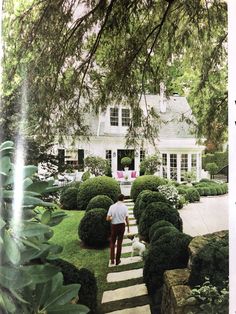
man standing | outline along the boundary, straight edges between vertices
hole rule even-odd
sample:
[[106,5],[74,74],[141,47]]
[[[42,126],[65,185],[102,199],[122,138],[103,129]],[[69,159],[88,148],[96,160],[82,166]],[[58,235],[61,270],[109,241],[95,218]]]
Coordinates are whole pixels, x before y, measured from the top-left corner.
[[128,234],[129,232],[129,226],[128,211],[128,207],[123,203],[124,199],[124,195],[120,194],[118,197],[118,201],[114,204],[110,206],[107,216],[107,221],[111,221],[111,231],[110,250],[110,254],[111,264],[114,264],[115,254],[115,244],[117,239],[116,261],[116,265],[119,265],[121,261],[120,259],[123,237],[125,230],[125,221],[127,225]]

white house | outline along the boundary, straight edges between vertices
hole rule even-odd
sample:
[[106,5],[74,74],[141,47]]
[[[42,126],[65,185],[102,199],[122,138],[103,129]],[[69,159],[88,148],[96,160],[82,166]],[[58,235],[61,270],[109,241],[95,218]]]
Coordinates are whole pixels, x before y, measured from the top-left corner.
[[[191,127],[183,117],[193,121],[194,119],[189,105],[185,97],[181,97],[176,94],[167,98],[165,97],[163,88],[162,87],[160,95],[145,95],[146,101],[145,104],[144,97],[141,98],[140,105],[145,115],[146,106],[151,107],[158,113],[163,121],[160,130],[159,137],[156,141],[159,152],[162,158],[162,163],[158,175],[167,178],[179,181],[183,180],[183,172],[194,170],[198,181],[201,177],[201,156],[202,152],[205,147],[197,144],[197,141],[191,131]],[[89,142],[75,141],[73,145],[68,141],[63,144],[56,147],[60,159],[66,163],[78,166],[79,172],[84,171],[84,158],[89,155],[99,156],[108,160],[112,169],[113,176],[117,177],[117,171],[122,171],[121,158],[128,154],[133,157],[133,162],[129,169],[131,171],[135,171],[138,175],[140,163],[144,157],[155,153],[155,150],[150,143],[146,142],[143,147],[136,149],[131,147],[127,149],[125,143],[125,136],[131,117],[131,111],[129,107],[120,105],[118,106],[110,105],[105,112],[98,115],[90,115],[90,127],[92,135]]]

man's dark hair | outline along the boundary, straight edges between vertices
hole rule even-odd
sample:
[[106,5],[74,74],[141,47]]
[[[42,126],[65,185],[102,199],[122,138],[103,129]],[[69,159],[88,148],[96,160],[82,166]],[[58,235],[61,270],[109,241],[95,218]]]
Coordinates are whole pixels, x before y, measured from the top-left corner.
[[123,194],[120,194],[118,197],[118,201],[124,201],[124,197],[125,198]]

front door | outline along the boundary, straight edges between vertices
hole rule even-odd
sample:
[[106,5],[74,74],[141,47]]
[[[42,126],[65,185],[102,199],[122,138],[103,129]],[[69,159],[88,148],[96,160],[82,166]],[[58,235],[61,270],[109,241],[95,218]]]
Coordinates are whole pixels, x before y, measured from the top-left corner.
[[117,150],[117,170],[119,171],[124,170],[121,164],[121,159],[124,157],[130,157],[132,161],[131,165],[129,166],[129,170],[133,170],[135,169],[134,160],[135,156],[134,155],[134,150]]

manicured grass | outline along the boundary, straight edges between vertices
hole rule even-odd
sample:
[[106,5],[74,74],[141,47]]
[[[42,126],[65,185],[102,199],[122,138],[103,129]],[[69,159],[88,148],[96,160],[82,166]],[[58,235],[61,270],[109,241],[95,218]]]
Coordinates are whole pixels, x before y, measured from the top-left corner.
[[[63,246],[63,251],[58,257],[68,261],[74,265],[79,268],[84,267],[94,272],[95,276],[97,280],[98,288],[98,305],[102,304],[101,303],[102,295],[105,290],[115,289],[120,287],[120,283],[114,283],[110,286],[106,281],[106,277],[109,272],[133,269],[142,265],[142,262],[136,264],[120,266],[121,268],[116,267],[110,268],[108,267],[109,257],[109,247],[101,249],[93,249],[84,247],[78,236],[78,226],[81,220],[85,213],[81,211],[64,211],[68,214],[68,218],[64,219],[59,225],[53,227],[54,235],[51,240],[54,243]],[[102,313],[100,305],[97,313]],[[126,255],[130,257],[130,253]]]
[[106,276],[108,272],[109,248],[100,249],[96,249],[84,248],[78,236],[78,226],[81,220],[85,213],[81,211],[64,211],[68,214],[68,218],[64,219],[61,223],[53,228],[54,232],[54,235],[51,241],[56,244],[63,246],[63,252],[58,256],[61,258],[73,264],[77,267],[80,268],[84,267],[94,272],[98,285],[98,300],[99,304],[106,284]]

